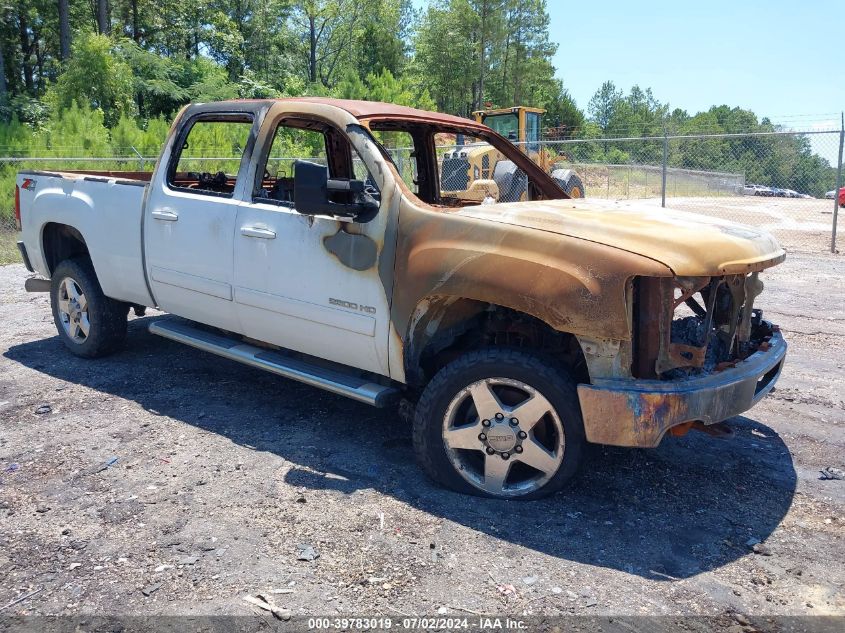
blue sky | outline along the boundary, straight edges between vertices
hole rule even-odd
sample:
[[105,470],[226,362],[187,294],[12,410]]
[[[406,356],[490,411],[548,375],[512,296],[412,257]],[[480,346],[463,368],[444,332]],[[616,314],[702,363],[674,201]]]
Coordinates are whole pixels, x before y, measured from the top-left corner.
[[[845,0],[806,0],[799,2],[780,0],[709,0],[705,2],[655,0],[645,1],[604,0],[593,4],[560,0],[547,0],[551,38],[559,45],[554,61],[560,79],[583,110],[602,82],[608,79],[627,92],[633,84],[652,89],[657,99],[693,113],[717,105],[739,106],[795,129],[839,128],[839,114],[845,107]],[[834,160],[833,142],[826,139],[813,144],[827,159]],[[427,7],[427,0],[413,0],[416,7]]]
[[710,0],[702,2],[656,0],[641,2],[606,0],[594,5],[551,0],[547,3],[551,20],[550,33],[559,46],[554,62],[559,76],[582,109],[601,83],[609,78],[626,92],[633,84],[652,88],[657,99],[693,113],[720,104],[745,107],[773,120],[800,127],[827,121],[838,124],[838,113],[845,108],[845,2],[841,0],[807,0],[800,2],[781,0]]

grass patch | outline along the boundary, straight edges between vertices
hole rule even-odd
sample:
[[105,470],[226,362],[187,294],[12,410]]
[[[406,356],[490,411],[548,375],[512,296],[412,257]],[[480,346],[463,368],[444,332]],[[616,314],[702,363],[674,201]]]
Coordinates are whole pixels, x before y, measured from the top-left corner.
[[22,261],[16,243],[17,241],[16,232],[4,229],[0,229],[0,265],[5,265],[13,263],[21,263]]

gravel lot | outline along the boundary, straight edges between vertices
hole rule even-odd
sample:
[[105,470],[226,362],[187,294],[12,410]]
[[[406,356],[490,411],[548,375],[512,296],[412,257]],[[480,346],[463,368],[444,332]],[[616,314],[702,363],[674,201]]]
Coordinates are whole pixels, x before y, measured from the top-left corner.
[[[279,588],[276,603],[301,614],[594,614],[707,614],[732,618],[732,614],[845,614],[845,480],[820,480],[820,468],[845,468],[845,365],[841,342],[845,332],[845,258],[827,255],[794,255],[764,278],[768,287],[758,303],[784,330],[792,349],[778,389],[746,416],[733,419],[734,440],[717,440],[698,433],[668,439],[655,450],[595,449],[576,486],[550,499],[531,503],[487,501],[453,494],[431,485],[413,463],[409,430],[394,411],[380,411],[149,335],[145,329],[156,314],[131,321],[128,348],[107,360],[85,361],[66,353],[55,332],[46,295],[24,293],[22,265],[0,267],[0,462],[0,606],[41,587],[41,592],[6,610],[6,614],[250,614],[254,609],[241,598]],[[314,561],[299,560],[299,545],[311,545],[320,555]]]

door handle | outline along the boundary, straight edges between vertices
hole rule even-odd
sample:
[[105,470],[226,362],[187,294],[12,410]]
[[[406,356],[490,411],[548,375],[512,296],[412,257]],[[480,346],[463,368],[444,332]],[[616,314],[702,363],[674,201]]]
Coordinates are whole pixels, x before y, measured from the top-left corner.
[[151,216],[156,219],[166,221],[178,221],[178,214],[175,212],[167,210],[154,210],[151,212]]
[[240,230],[241,234],[245,236],[263,239],[275,239],[276,235],[275,231],[257,226],[243,226]]

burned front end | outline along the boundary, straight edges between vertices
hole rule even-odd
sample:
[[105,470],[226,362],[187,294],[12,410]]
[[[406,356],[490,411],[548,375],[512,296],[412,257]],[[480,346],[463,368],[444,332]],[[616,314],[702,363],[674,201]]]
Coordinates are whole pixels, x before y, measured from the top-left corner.
[[632,335],[625,368],[630,370],[629,375],[606,375],[593,378],[591,384],[578,386],[587,437],[592,442],[629,446],[656,446],[668,430],[684,431],[692,426],[712,425],[747,410],[772,389],[780,373],[786,353],[786,344],[776,326],[764,320],[760,309],[753,306],[763,287],[758,271],[746,274],[695,277],[635,278],[630,284]]
[[634,347],[632,373],[635,378],[681,379],[714,373],[745,359],[771,338],[776,328],[762,319],[762,311],[754,308],[754,301],[764,288],[758,273],[715,277],[640,278],[633,281],[633,317]]

